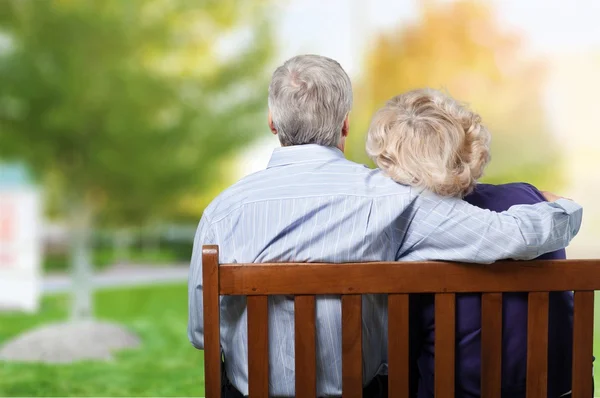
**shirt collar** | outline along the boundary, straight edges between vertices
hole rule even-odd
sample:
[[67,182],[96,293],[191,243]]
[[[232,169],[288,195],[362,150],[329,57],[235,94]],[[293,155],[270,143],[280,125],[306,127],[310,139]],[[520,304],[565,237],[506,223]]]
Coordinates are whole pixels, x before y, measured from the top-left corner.
[[343,152],[337,148],[333,147],[329,147],[313,144],[307,144],[305,145],[296,145],[292,146],[275,148],[267,167],[268,168],[292,164],[315,162],[323,162],[345,158]]

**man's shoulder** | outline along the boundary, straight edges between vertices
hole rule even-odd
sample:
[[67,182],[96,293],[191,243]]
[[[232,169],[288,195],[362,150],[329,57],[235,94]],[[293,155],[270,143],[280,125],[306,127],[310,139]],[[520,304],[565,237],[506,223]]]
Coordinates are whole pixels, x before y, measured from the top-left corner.
[[218,194],[208,205],[204,210],[204,214],[210,218],[211,220],[218,216],[220,212],[222,212],[223,207],[230,207],[232,203],[239,202],[243,195],[252,184],[254,181],[259,182],[265,179],[261,176],[267,170],[261,170],[248,175],[242,178]]
[[371,198],[396,195],[405,197],[412,194],[412,188],[394,182],[379,169],[371,169],[364,165],[343,159],[344,161],[328,165],[321,168],[309,169],[279,167],[267,169],[256,172],[241,179],[223,191],[210,203],[205,212],[210,219],[214,219],[246,204],[267,201],[337,196],[345,196]]

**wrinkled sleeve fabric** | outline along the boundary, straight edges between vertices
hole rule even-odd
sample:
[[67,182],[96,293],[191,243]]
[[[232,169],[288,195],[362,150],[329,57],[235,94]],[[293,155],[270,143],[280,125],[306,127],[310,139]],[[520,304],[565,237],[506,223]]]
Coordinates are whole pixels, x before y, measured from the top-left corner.
[[204,331],[203,308],[202,262],[202,245],[215,244],[214,236],[210,228],[210,223],[207,215],[203,215],[196,232],[194,240],[193,249],[189,273],[188,286],[188,338],[192,345],[198,349],[204,349]]
[[531,205],[516,205],[503,212],[498,213],[476,207],[456,198],[444,198],[428,193],[415,196],[412,208],[413,212],[407,231],[407,235],[398,254],[398,260],[414,261],[429,260],[440,260],[479,263],[490,263],[503,259],[530,260],[542,254],[566,247],[578,232],[582,221],[582,207],[573,201],[562,199],[555,202],[544,202]]

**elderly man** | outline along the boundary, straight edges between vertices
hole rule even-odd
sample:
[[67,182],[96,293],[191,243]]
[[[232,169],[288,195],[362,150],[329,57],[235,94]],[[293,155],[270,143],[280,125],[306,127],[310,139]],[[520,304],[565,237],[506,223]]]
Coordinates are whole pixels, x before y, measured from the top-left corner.
[[[279,137],[281,148],[275,149],[266,169],[243,179],[217,197],[205,210],[196,234],[189,278],[189,339],[196,348],[203,349],[202,280],[201,245],[217,243],[220,247],[220,263],[250,263],[291,261],[307,262],[401,261],[405,258],[489,263],[503,258],[531,259],[541,254],[565,247],[579,230],[583,209],[574,202],[554,196],[547,198],[555,202],[515,206],[501,213],[480,209],[456,198],[442,197],[396,183],[381,172],[346,160],[343,153],[349,130],[349,114],[352,104],[352,89],[348,76],[336,61],[320,56],[306,55],[291,58],[274,72],[269,90],[269,124],[271,131]],[[294,397],[294,302],[286,297],[272,297],[269,302],[270,370],[270,396]],[[223,297],[221,303],[221,337],[226,378],[224,389],[229,396],[243,396],[248,394],[247,341],[246,301],[240,297]],[[322,396],[341,396],[341,304],[337,297],[322,297],[317,300],[317,395]],[[380,374],[385,373],[386,353],[386,327],[385,300],[379,296],[365,296],[363,300],[365,396],[380,396]]]

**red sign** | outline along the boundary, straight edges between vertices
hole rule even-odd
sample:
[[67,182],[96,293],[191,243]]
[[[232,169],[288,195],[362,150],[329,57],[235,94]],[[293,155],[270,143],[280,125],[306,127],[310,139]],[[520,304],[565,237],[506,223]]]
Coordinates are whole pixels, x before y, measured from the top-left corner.
[[10,265],[14,260],[13,256],[8,251],[10,244],[15,240],[16,234],[16,220],[15,207],[13,201],[4,200],[0,200],[0,267]]

